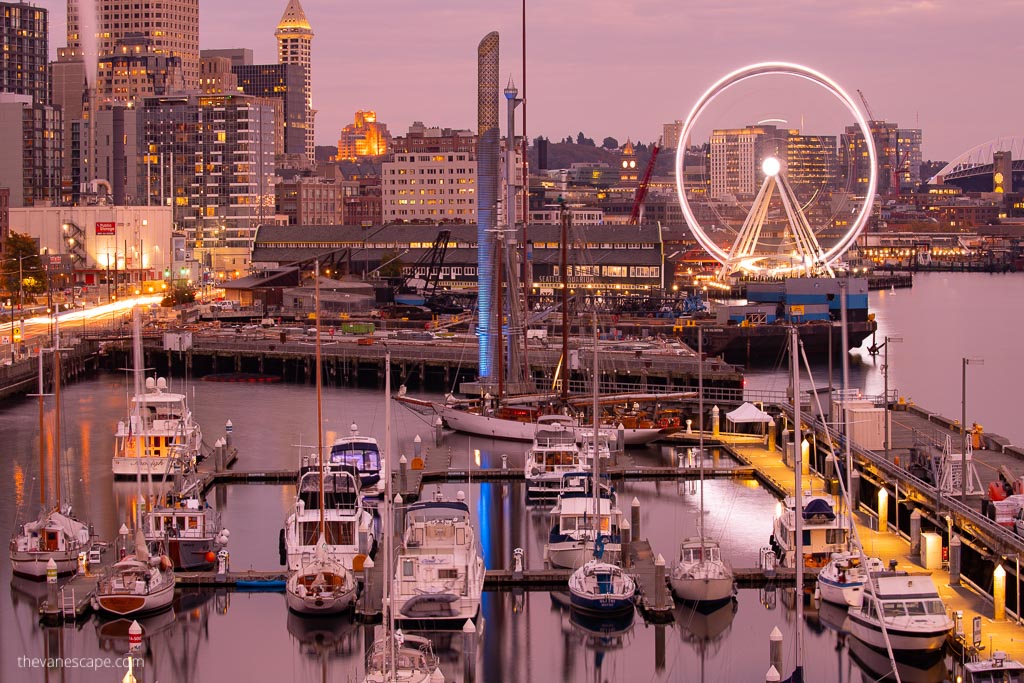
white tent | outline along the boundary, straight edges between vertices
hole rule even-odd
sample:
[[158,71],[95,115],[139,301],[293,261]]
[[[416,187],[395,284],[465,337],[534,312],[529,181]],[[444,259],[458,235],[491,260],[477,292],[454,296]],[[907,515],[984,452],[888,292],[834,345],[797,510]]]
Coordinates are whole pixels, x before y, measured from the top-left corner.
[[726,414],[727,420],[733,424],[746,423],[766,423],[770,425],[774,425],[774,421],[772,417],[755,406],[751,403],[745,402],[737,409]]

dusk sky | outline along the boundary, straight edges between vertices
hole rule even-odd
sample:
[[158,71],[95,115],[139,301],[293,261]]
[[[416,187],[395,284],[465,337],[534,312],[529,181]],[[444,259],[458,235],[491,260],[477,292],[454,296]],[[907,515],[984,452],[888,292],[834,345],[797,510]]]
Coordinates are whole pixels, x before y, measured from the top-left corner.
[[[1018,33],[1024,17],[1022,0],[988,0],[982,3],[959,0],[780,0],[771,3],[748,0],[534,0],[528,3],[528,134],[558,139],[582,131],[600,144],[604,136],[645,141],[657,139],[663,123],[683,118],[708,86],[729,71],[757,61],[799,62],[830,75],[855,98],[857,88],[864,91],[875,117],[924,130],[924,159],[948,159],[991,138],[1021,133],[1022,92],[1015,74],[1024,52]],[[378,0],[371,2],[300,0],[314,30],[313,81],[318,144],[333,145],[356,109],[373,109],[394,134],[403,134],[412,121],[455,128],[476,128],[476,46],[491,29],[501,32],[502,84],[511,74],[521,87],[521,0]],[[201,0],[201,48],[252,47],[257,63],[276,62],[274,31],[287,0]],[[791,79],[774,76],[766,103],[756,88],[735,92],[730,118],[703,117],[695,143],[713,126],[743,125],[767,118],[784,117],[796,127],[805,115],[806,133],[835,134],[846,118],[833,106],[828,122],[815,111],[829,101],[823,91],[807,92],[796,108],[786,93]],[[52,16],[51,52],[64,43],[64,1],[49,0]]]

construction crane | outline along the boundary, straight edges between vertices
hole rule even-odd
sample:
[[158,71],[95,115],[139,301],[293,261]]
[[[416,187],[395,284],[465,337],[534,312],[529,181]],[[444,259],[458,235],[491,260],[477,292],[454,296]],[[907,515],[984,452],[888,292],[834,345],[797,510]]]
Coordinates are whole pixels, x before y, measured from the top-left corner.
[[658,154],[662,145],[663,140],[659,137],[658,142],[653,146],[649,160],[643,176],[636,191],[628,225],[638,225],[640,221],[642,212],[650,181]]

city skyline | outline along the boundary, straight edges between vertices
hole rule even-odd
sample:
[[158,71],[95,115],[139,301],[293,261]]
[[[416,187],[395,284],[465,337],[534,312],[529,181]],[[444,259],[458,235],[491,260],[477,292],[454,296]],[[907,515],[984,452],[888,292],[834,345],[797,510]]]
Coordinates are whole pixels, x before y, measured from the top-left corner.
[[[990,138],[1015,134],[1014,94],[1002,84],[1011,82],[1013,56],[1022,49],[1013,42],[1014,18],[1024,18],[1024,5],[1012,0],[994,0],[984,14],[967,5],[939,0],[844,3],[795,0],[770,5],[739,0],[727,4],[697,0],[684,8],[665,0],[638,0],[627,5],[609,0],[554,6],[527,4],[528,44],[528,135],[560,139],[580,131],[600,142],[605,136],[649,142],[658,138],[662,124],[685,117],[693,103],[713,81],[734,69],[756,61],[795,61],[829,74],[854,96],[862,89],[876,118],[924,130],[924,158],[948,160]],[[312,46],[313,107],[319,110],[316,145],[336,145],[340,131],[358,109],[372,109],[394,134],[402,134],[411,123],[475,129],[475,47],[491,29],[500,32],[502,83],[511,76],[522,89],[521,1],[474,7],[458,0],[438,0],[429,6],[392,0],[342,7],[329,0],[303,0],[302,6],[315,34]],[[247,5],[244,26],[228,1],[206,0],[200,5],[200,48],[252,47],[257,63],[276,63],[274,31],[287,4],[286,0],[261,0]],[[65,3],[51,2],[50,54],[65,43]],[[710,122],[702,128],[750,123],[776,113],[770,111],[746,121]],[[981,101],[997,104],[979,113]]]

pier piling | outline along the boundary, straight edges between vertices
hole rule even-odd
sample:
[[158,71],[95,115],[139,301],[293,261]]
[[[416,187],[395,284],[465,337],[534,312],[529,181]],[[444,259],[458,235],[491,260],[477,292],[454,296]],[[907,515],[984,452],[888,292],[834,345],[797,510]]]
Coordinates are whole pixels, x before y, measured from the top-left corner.
[[769,644],[770,666],[769,673],[774,670],[777,676],[774,680],[779,682],[778,672],[783,669],[783,635],[777,626],[774,627],[769,636]]
[[640,505],[638,498],[634,497],[631,504],[631,514],[632,538],[641,539]]

